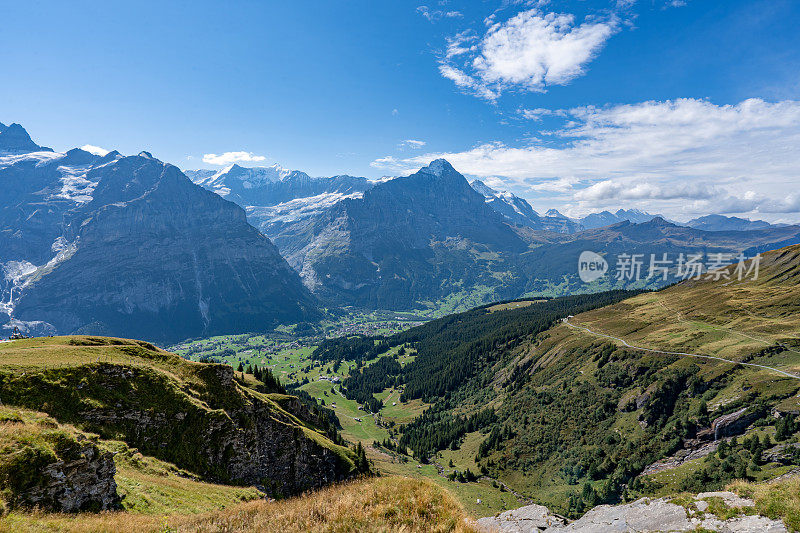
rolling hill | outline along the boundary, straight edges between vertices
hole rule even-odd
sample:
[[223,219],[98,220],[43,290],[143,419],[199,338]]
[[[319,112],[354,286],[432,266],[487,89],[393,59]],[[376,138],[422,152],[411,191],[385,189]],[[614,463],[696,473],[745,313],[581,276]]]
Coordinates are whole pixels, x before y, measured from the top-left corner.
[[[789,452],[798,438],[794,416],[800,412],[800,350],[797,277],[800,270],[800,245],[765,253],[757,279],[686,281],[664,289],[628,297],[624,294],[595,295],[584,302],[598,308],[582,311],[575,297],[529,301],[519,305],[494,305],[440,319],[385,339],[385,347],[403,346],[416,351],[414,361],[393,372],[406,402],[419,397],[433,406],[398,432],[397,446],[425,463],[468,443],[475,454],[473,468],[506,484],[518,493],[568,516],[579,516],[592,506],[648,495],[719,490],[737,478],[760,482],[800,468],[800,457]],[[377,376],[365,371],[345,383],[348,396],[369,389]],[[322,345],[318,356],[336,358],[348,351],[345,343]]]

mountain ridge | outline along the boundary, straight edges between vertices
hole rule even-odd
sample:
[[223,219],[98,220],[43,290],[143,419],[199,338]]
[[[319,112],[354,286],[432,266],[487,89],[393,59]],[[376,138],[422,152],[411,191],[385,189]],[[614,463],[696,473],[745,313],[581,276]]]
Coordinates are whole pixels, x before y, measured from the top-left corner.
[[246,222],[245,210],[194,184],[176,167],[160,162],[147,152],[125,158],[114,151],[102,157],[77,149],[64,154],[35,152],[0,159],[0,183],[7,192],[5,205],[0,206],[0,220],[8,230],[0,231],[0,261],[6,274],[0,286],[8,326],[28,326],[47,333],[80,331],[121,334],[158,340],[173,340],[213,332],[250,331],[319,316],[315,301],[269,240]]

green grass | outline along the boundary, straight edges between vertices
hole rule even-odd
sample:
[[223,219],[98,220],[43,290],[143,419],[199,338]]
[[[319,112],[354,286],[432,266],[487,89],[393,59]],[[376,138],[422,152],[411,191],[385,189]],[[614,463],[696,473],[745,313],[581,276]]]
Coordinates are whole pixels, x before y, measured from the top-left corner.
[[[237,424],[231,417],[255,404],[281,423],[301,429],[307,437],[336,454],[343,468],[352,467],[353,452],[334,444],[308,421],[300,420],[267,395],[249,388],[255,383],[251,375],[241,382],[225,382],[226,368],[218,365],[190,362],[180,357],[134,341],[84,337],[56,337],[32,339],[0,344],[0,392],[5,403],[21,407],[45,411],[62,423],[71,423],[109,439],[122,440],[144,452],[202,475],[212,475],[217,479],[226,479],[226,472],[218,465],[209,463],[206,454],[200,453],[197,447],[212,444],[203,442],[204,427]],[[97,410],[112,412],[138,412],[150,417],[155,413],[168,419],[182,419],[184,423],[161,426],[160,434],[144,435],[126,422],[125,418],[104,417],[99,423],[87,420],[84,413]]]

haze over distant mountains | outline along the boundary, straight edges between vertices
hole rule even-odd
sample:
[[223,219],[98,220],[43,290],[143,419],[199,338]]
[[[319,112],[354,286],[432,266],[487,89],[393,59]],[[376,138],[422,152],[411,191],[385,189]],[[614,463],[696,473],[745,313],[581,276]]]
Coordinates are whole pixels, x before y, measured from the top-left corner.
[[[277,164],[265,167],[244,167],[234,164],[218,170],[206,169],[183,171],[194,182],[245,208],[251,223],[268,234],[275,233],[270,227],[280,227],[287,222],[312,216],[347,198],[358,198],[376,183],[365,178],[346,175],[327,177],[312,177],[302,171],[286,169]],[[592,213],[578,218],[569,217],[554,209],[547,210],[543,215],[534,210],[528,201],[508,191],[499,191],[476,179],[470,182],[470,186],[484,197],[487,204],[510,223],[538,230],[562,233],[573,233],[588,229],[594,229],[626,221],[637,223],[649,222],[655,218],[670,219],[660,214],[652,214],[634,208]],[[740,231],[778,226],[770,223],[720,215],[708,215],[682,223],[669,220],[678,225],[709,231]]]
[[[352,177],[312,178],[303,172],[282,170],[279,166],[245,169],[230,167],[213,174],[208,171],[188,171],[196,182],[230,198],[238,197],[247,211],[249,221],[269,237],[312,292],[331,304],[400,309],[438,306],[444,301],[469,303],[516,297],[528,293],[563,294],[587,289],[576,277],[577,256],[584,250],[593,250],[611,256],[617,253],[739,252],[797,240],[800,227],[780,228],[755,224],[744,233],[731,234],[741,223],[727,217],[714,217],[699,221],[705,231],[672,223],[663,217],[632,209],[595,213],[579,219],[572,219],[552,209],[540,216],[526,200],[508,192],[495,190],[477,179],[470,183],[445,160],[437,160],[410,176],[374,182]],[[615,280],[605,279],[602,289],[617,286]]]
[[800,226],[773,227],[763,222],[716,216],[702,217],[684,226],[632,209],[571,219],[551,209],[542,216],[524,199],[465,178],[445,160],[437,160],[412,175],[375,182],[347,175],[319,178],[279,167],[247,168],[234,165],[218,171],[187,171],[188,175],[145,152],[126,157],[115,151],[99,156],[77,148],[62,154],[37,145],[20,124],[0,125],[0,285],[0,327],[18,326],[41,333],[100,333],[165,341],[215,334],[270,330],[278,325],[319,319],[322,307],[345,305],[373,309],[455,310],[489,301],[535,294],[555,295],[617,287],[659,285],[670,280],[617,280],[610,276],[587,286],[577,276],[577,257],[586,249],[613,259],[616,254],[762,251],[800,242]]

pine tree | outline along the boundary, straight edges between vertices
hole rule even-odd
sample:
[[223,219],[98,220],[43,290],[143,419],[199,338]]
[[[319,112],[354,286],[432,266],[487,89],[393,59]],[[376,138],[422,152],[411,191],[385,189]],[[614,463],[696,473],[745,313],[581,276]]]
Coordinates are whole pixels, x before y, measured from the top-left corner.
[[360,442],[357,445],[355,450],[356,454],[356,458],[355,465],[358,472],[363,473],[369,473],[369,464],[365,454],[364,448]]

